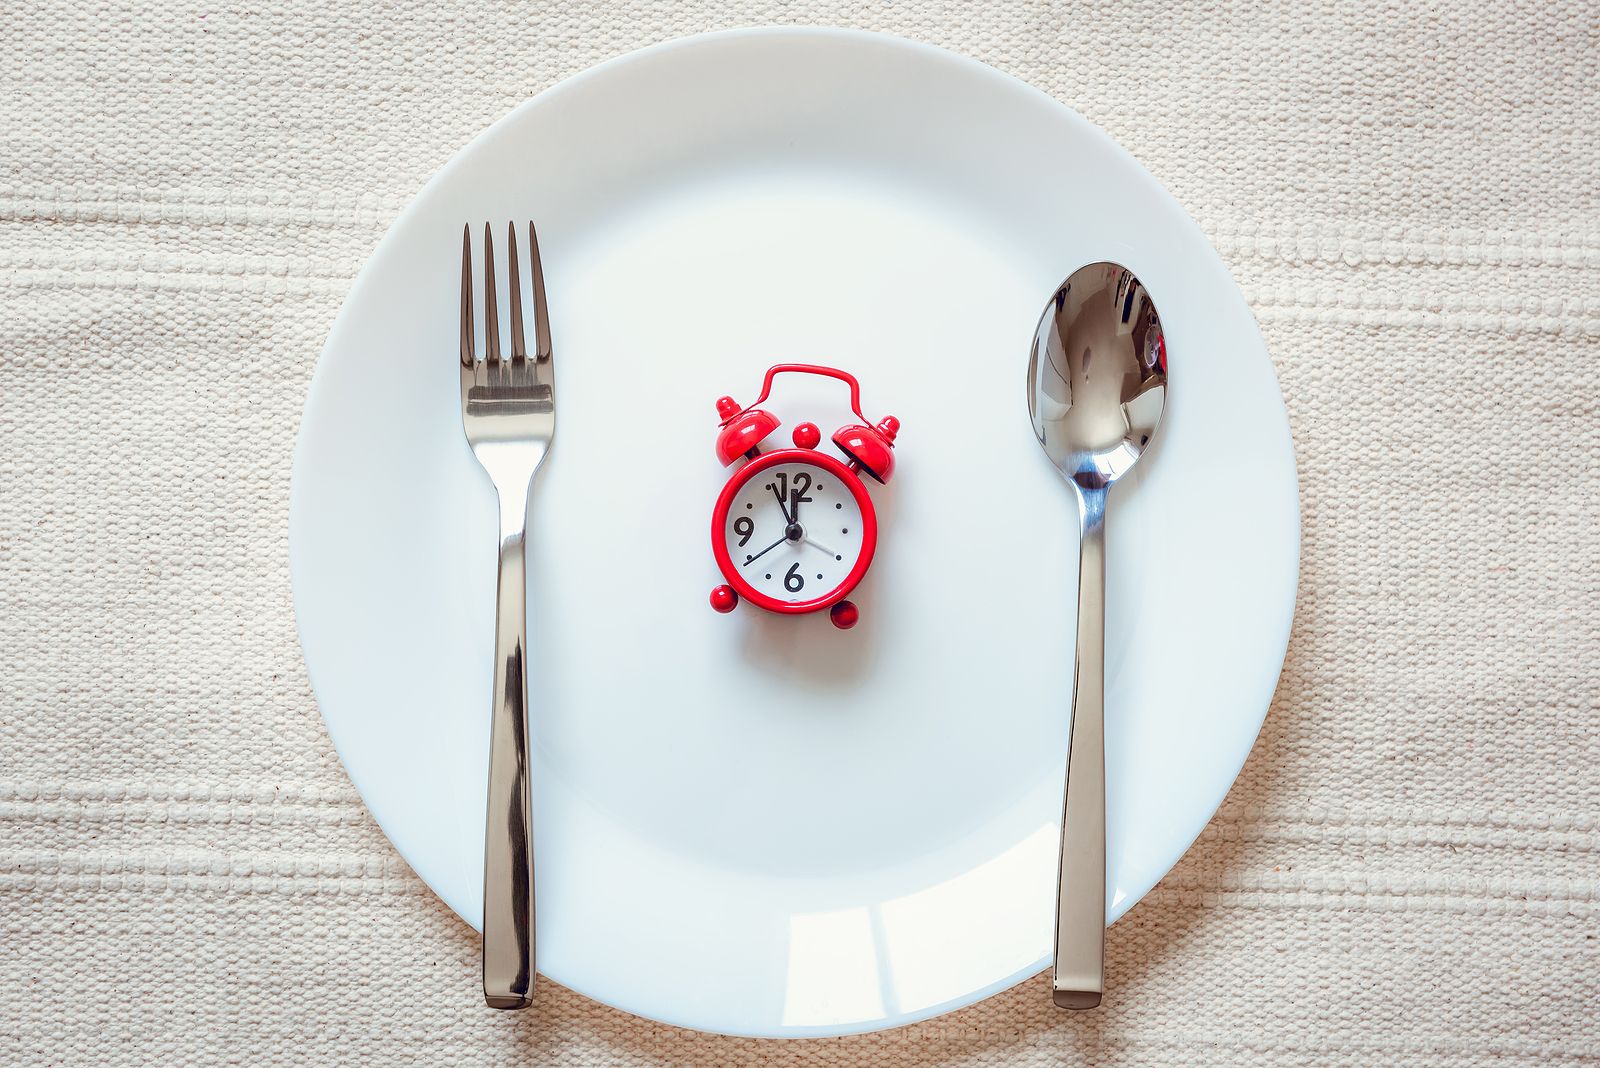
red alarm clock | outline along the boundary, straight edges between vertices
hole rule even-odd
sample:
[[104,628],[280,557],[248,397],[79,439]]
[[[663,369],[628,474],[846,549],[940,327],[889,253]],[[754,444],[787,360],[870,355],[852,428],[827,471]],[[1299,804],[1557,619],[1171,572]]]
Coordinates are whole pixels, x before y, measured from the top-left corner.
[[[727,582],[712,589],[710,603],[717,612],[732,612],[741,597],[766,610],[786,615],[829,609],[832,624],[844,630],[856,625],[858,610],[846,597],[862,580],[872,560],[877,542],[877,520],[861,472],[886,485],[894,469],[893,447],[900,421],[889,415],[872,426],[861,413],[858,380],[843,370],[811,364],[779,364],[768,369],[759,398],[746,409],[726,395],[716,402],[721,425],[716,444],[717,457],[726,466],[748,460],[734,472],[716,501],[711,524],[712,553]],[[811,374],[837,379],[849,385],[851,408],[860,422],[842,427],[831,436],[844,461],[816,450],[822,436],[817,426],[806,421],[793,428],[794,447],[761,453],[759,444],[780,425],[776,417],[758,407],[769,397],[775,376],[786,372]]]

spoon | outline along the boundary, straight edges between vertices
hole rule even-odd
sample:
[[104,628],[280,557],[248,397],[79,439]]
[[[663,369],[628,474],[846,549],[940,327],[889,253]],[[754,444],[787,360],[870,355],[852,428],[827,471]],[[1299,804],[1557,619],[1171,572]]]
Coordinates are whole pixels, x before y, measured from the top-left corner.
[[1076,270],[1054,293],[1037,326],[1029,366],[1029,412],[1035,434],[1046,454],[1076,493],[1080,520],[1080,558],[1077,638],[1068,762],[1058,871],[1056,940],[1053,975],[1053,1002],[1062,1008],[1089,1009],[1100,1004],[1104,988],[1104,942],[1106,911],[1106,849],[1104,729],[1105,512],[1109,488],[1132,468],[1153,437],[1162,413],[1166,389],[1166,353],[1159,317],[1144,287],[1130,271],[1114,263],[1097,262]]

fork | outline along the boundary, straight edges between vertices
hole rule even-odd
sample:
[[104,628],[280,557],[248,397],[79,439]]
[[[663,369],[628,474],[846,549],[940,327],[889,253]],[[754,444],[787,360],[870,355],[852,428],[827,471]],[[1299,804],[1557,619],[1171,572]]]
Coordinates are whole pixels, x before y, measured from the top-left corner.
[[554,436],[553,361],[542,267],[536,229],[528,223],[535,348],[531,356],[526,352],[515,225],[507,227],[510,322],[510,357],[502,357],[492,236],[488,223],[484,228],[484,359],[475,354],[471,228],[463,229],[460,311],[460,391],[464,432],[475,456],[493,481],[499,501],[499,540],[495,669],[485,835],[482,975],[485,1004],[496,1009],[519,1009],[531,1004],[535,972],[535,901],[527,736],[525,543],[527,502],[531,484]]

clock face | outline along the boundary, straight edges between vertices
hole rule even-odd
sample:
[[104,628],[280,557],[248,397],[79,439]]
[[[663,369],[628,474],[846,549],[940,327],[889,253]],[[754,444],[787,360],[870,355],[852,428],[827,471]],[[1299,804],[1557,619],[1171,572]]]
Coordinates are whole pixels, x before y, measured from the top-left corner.
[[862,509],[845,478],[816,463],[794,460],[752,471],[733,496],[720,531],[732,569],[756,592],[784,605],[814,602],[838,590],[854,572],[869,543]]

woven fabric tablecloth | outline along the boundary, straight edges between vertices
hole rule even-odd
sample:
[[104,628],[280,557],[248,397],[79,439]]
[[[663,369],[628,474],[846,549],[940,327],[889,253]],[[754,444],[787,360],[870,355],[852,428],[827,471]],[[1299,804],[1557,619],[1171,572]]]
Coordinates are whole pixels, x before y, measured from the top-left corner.
[[[0,1065],[553,1064],[1574,1064],[1600,1061],[1600,192],[1600,10],[1589,0],[1466,0],[1454,4],[1139,0],[1091,8],[1059,2],[532,3],[66,2],[0,10],[0,972]],[[1291,414],[1303,488],[1304,564],[1291,652],[1264,732],[1228,801],[1184,860],[1108,937],[1113,995],[1097,1014],[1056,1012],[1041,978],[943,1019],[870,1037],[779,1043],[711,1037],[648,1023],[549,984],[531,1012],[495,1014],[480,1005],[475,936],[406,868],[366,814],[326,738],[297,647],[287,570],[286,511],[292,446],[315,358],[355,273],[406,201],[469,138],[524,98],[606,57],[688,32],[762,22],[864,25],[951,47],[1022,77],[1081,111],[1135,153],[1199,220],[1243,286],[1266,334]]]

